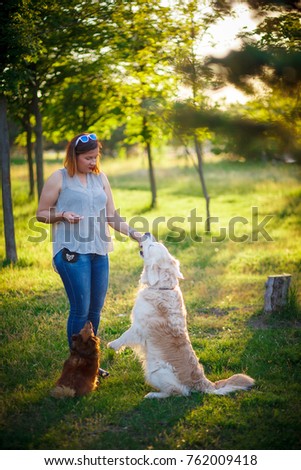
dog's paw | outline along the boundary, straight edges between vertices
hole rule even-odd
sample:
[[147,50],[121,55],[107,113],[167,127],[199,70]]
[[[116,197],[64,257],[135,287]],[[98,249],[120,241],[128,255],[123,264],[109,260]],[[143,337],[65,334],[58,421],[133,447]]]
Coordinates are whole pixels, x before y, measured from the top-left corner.
[[118,341],[116,340],[111,342],[110,341],[107,345],[107,348],[115,350],[116,352],[118,351],[120,346],[118,345]]
[[156,394],[155,392],[151,392],[149,393],[144,396],[144,398],[149,399],[156,398]]
[[160,392],[151,392],[144,396],[144,398],[149,399],[154,399],[152,398],[159,399],[166,398],[170,396],[168,393]]

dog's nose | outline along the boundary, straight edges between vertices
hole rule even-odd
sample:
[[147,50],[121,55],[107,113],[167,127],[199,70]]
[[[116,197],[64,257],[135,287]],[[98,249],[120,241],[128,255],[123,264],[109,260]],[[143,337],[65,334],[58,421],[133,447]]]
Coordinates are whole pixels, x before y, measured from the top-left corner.
[[157,242],[156,238],[149,232],[146,232],[142,237],[140,243],[140,255],[143,259],[144,257],[144,250],[147,246],[153,242]]
[[148,239],[150,239],[150,240],[155,242],[157,241],[155,237],[149,232],[148,232],[144,233],[144,234],[142,238],[142,241],[144,241]]
[[142,242],[146,241],[149,237],[150,239],[151,234],[148,232],[144,233],[144,234],[142,238]]

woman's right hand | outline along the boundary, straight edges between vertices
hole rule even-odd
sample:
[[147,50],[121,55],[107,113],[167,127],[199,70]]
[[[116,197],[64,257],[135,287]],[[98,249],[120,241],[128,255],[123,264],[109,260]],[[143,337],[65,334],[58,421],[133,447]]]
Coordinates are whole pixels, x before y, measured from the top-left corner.
[[131,238],[139,243],[140,243],[143,238],[143,234],[139,232],[132,229],[130,229],[129,234],[129,235]]
[[69,211],[63,211],[62,216],[62,220],[64,220],[70,223],[71,224],[75,224],[80,223],[78,222],[84,218],[84,217],[77,214],[73,212]]

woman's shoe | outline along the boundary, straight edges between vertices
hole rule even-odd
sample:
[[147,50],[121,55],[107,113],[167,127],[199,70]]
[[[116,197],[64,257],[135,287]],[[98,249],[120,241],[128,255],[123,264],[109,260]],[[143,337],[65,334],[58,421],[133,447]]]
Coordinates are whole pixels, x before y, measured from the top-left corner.
[[109,372],[101,368],[100,369],[99,367],[98,372],[99,377],[103,378],[107,378],[110,374]]

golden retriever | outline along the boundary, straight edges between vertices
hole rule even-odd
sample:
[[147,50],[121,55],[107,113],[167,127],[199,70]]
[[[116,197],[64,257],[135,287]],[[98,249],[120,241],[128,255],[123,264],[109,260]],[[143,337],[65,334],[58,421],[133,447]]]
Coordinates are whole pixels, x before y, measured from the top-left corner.
[[158,242],[149,234],[141,243],[144,266],[140,281],[141,287],[138,293],[132,313],[132,323],[130,328],[117,339],[107,345],[116,351],[128,346],[136,351],[144,367],[146,381],[158,391],[148,393],[145,398],[164,398],[174,395],[188,395],[193,391],[223,395],[239,390],[246,390],[254,386],[254,379],[244,374],[236,374],[227,379],[221,380],[214,383],[207,379],[192,347],[187,330],[185,305],[178,281],[183,278],[179,268],[179,262],[172,256],[164,245]]
[[94,334],[92,324],[89,320],[79,333],[72,336],[72,343],[70,355],[64,364],[62,374],[56,383],[55,387],[51,392],[51,396],[58,398],[81,396],[85,395],[92,391],[97,387],[98,379],[98,373],[100,358],[100,340]]

